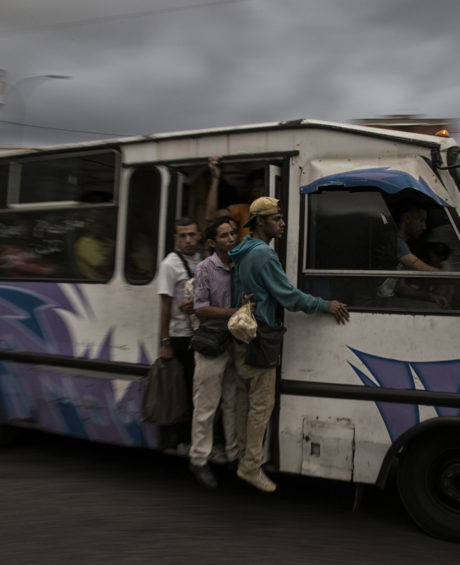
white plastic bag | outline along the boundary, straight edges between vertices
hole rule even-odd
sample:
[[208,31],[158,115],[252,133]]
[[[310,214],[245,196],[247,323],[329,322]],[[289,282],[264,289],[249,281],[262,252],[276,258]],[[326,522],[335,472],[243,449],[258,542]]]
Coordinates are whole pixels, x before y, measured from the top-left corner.
[[249,302],[239,308],[230,318],[228,322],[228,329],[235,338],[245,343],[248,343],[256,337],[257,329],[257,323],[252,312],[251,303]]

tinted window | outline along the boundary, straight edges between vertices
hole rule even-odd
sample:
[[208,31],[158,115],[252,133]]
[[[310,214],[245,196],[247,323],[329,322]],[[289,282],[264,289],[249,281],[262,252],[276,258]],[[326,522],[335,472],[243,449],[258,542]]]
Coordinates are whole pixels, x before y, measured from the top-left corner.
[[[392,212],[395,202],[378,191],[329,190],[308,196],[307,241],[305,265],[308,270],[302,278],[303,290],[326,299],[337,299],[345,302],[351,307],[392,311],[411,310],[422,311],[457,309],[459,305],[458,279],[436,278],[433,273],[411,278],[404,276],[404,268],[399,259],[401,242],[406,243],[412,252],[434,267],[447,271],[458,270],[459,242],[450,222],[447,210],[432,203],[428,209],[427,230],[416,240],[401,240]],[[319,270],[337,272],[315,274]]]
[[135,284],[145,284],[153,279],[156,269],[156,263],[158,244],[159,219],[161,188],[161,181],[159,173],[155,170],[139,170],[134,172],[131,178],[129,190],[127,225],[125,257],[125,275],[128,282]]
[[116,220],[116,207],[106,206],[90,208],[83,206],[77,209],[24,211],[20,213],[0,213],[0,276],[4,279],[35,279],[107,281],[113,273],[114,262]]
[[108,202],[114,200],[116,167],[116,152],[109,152],[70,156],[57,156],[52,158],[28,159],[20,161],[11,161],[10,168],[7,205],[73,201],[88,202]]

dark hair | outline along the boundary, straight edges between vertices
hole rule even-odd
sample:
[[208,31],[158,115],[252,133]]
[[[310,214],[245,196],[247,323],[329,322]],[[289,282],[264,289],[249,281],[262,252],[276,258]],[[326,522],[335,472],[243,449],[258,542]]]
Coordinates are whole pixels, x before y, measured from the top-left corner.
[[177,227],[180,226],[180,227],[192,225],[196,225],[198,226],[197,222],[194,218],[188,217],[183,217],[175,220],[174,224],[175,232],[177,231]]
[[427,210],[428,206],[422,202],[413,198],[407,198],[402,200],[396,204],[392,212],[395,222],[398,223],[401,219],[402,215],[408,212],[422,210]]
[[255,229],[256,227],[257,216],[255,216],[249,220],[248,221],[244,226],[245,227],[249,230],[251,234]]
[[205,231],[205,235],[206,239],[212,239],[214,242],[217,236],[218,228],[222,225],[227,223],[230,224],[235,221],[229,215],[224,217],[220,217],[215,220],[206,227]]

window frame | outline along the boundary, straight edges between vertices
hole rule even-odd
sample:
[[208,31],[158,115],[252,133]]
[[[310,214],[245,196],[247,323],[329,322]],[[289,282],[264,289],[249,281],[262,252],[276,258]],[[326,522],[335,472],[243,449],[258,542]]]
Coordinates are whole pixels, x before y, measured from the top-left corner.
[[[2,164],[9,166],[8,177],[8,182],[6,194],[6,208],[0,209],[0,213],[6,210],[14,210],[18,211],[24,209],[45,207],[56,208],[66,208],[76,206],[80,206],[86,202],[78,200],[61,200],[57,201],[49,200],[44,200],[40,202],[20,202],[21,181],[22,173],[19,169],[23,164],[44,162],[49,161],[58,161],[62,159],[76,159],[80,157],[89,158],[92,156],[105,155],[110,153],[114,155],[113,171],[113,187],[110,203],[118,204],[121,154],[117,148],[110,148],[101,150],[87,151],[74,151],[67,153],[66,152],[55,154],[49,153],[31,156],[19,156],[3,160]],[[17,184],[17,188],[11,187],[12,183],[12,177],[18,176]],[[17,198],[12,198],[11,191],[15,191]]]
[[[431,271],[352,269],[319,269],[307,268],[309,245],[310,197],[317,193],[300,194],[299,214],[300,236],[298,254],[299,259],[298,266],[298,279],[297,283],[299,288],[305,289],[308,279],[331,277],[335,279],[345,278],[360,278],[364,277],[371,278],[432,279],[450,281],[454,280],[460,282],[460,271]],[[350,311],[389,314],[409,314],[422,315],[429,314],[459,316],[460,308],[450,309],[429,308],[430,302],[427,301],[427,307],[423,309],[416,309],[378,306],[348,305]],[[445,211],[451,226],[460,243],[460,226],[459,217],[455,209],[446,207]],[[378,188],[369,186],[365,191],[383,193]],[[351,191],[347,187],[343,190]],[[359,187],[361,192],[363,187]]]
[[[15,216],[27,218],[35,211],[39,214],[54,213],[61,211],[70,214],[79,212],[84,214],[92,210],[112,210],[114,214],[113,239],[113,271],[109,277],[97,280],[76,276],[55,276],[51,273],[47,275],[20,275],[6,276],[0,275],[0,281],[43,282],[75,283],[84,284],[106,284],[114,278],[116,272],[120,203],[119,205],[121,152],[116,146],[97,150],[48,153],[37,155],[18,156],[2,159],[1,164],[10,168],[7,172],[8,183],[6,190],[5,207],[0,209],[0,218],[11,216]],[[92,202],[69,200],[56,201],[46,200],[39,202],[11,202],[10,191],[10,176],[15,173],[15,165],[34,162],[76,158],[81,157],[86,159],[96,155],[105,155],[109,153],[113,154],[113,184],[110,202]],[[76,272],[74,264],[74,257],[67,256],[67,268]]]
[[[160,214],[163,195],[163,179],[160,170],[154,166],[149,167],[142,167],[134,168],[129,178],[126,197],[126,210],[125,215],[126,225],[123,246],[123,277],[128,284],[135,286],[145,286],[152,282],[156,275],[159,266],[158,255],[158,249],[160,245],[160,233],[161,219]],[[132,208],[131,201],[133,188],[133,176],[145,173],[152,173],[156,178],[157,185],[151,189],[152,193],[156,191],[157,205],[156,210],[153,206],[152,211],[155,215],[155,220],[151,222],[156,228],[156,240],[152,250],[152,257],[153,262],[151,275],[144,279],[134,280],[128,273],[129,266],[128,264],[130,236],[130,215]]]

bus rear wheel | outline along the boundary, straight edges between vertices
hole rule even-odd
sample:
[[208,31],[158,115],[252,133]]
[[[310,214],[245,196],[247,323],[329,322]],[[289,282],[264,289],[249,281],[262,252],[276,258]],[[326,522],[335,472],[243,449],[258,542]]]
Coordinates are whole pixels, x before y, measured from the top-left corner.
[[8,447],[17,444],[21,437],[22,430],[6,424],[0,424],[0,447]]
[[403,503],[408,513],[421,529],[433,536],[460,542],[460,430],[443,430],[423,436],[413,441],[403,452],[398,471],[398,490]]

